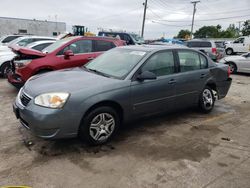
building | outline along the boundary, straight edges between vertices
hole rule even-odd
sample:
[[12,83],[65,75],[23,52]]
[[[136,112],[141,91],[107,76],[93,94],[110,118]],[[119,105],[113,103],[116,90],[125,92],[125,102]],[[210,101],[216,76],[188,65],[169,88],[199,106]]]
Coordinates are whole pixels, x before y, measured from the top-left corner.
[[62,22],[59,22],[45,21],[33,19],[34,20],[28,19],[13,18],[5,17],[0,17],[0,36],[4,35],[13,34],[23,34],[30,35],[49,36],[56,36],[62,33],[66,33],[66,23]]

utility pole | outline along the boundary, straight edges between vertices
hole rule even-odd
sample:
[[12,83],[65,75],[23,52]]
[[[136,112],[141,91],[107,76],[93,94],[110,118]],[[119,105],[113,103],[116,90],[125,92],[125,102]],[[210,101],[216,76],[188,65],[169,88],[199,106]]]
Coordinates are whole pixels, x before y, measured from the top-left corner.
[[194,18],[196,11],[196,4],[200,2],[201,1],[193,1],[190,3],[192,3],[194,7],[193,10],[192,24],[191,27],[191,34],[190,38],[192,39],[193,35],[193,30],[194,22]]
[[148,0],[145,0],[144,4],[143,2],[144,8],[144,12],[142,26],[141,37],[143,37],[144,33],[145,21],[146,17],[147,3]]
[[238,35],[240,35],[241,27],[241,23],[245,21],[240,21],[238,22],[239,26],[238,31]]

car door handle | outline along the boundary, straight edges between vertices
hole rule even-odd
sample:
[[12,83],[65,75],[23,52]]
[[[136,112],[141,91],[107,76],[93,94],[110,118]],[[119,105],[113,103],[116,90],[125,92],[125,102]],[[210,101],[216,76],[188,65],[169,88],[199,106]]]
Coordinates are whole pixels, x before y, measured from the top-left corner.
[[202,78],[206,77],[206,74],[202,74],[201,73],[200,78]]
[[176,80],[175,79],[171,79],[168,83],[169,84],[175,84],[176,82]]
[[93,57],[88,57],[87,60],[93,60],[95,58]]

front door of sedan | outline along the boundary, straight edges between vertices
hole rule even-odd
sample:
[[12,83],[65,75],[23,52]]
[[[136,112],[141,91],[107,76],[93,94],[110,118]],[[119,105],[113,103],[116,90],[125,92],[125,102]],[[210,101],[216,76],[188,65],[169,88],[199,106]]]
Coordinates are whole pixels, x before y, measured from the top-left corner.
[[179,67],[180,71],[177,75],[176,94],[176,106],[182,108],[190,106],[198,102],[199,97],[200,93],[205,86],[208,76],[209,78],[208,62],[206,57],[197,52],[189,50],[177,50],[178,57],[179,61]]
[[166,51],[162,52],[159,52],[151,56],[142,66],[139,72],[142,73],[146,71],[152,72],[156,75],[156,79],[150,80],[142,80],[134,79],[131,84],[131,98],[133,115],[137,117],[142,116],[146,116],[146,115],[158,113],[162,111],[169,110],[173,109],[175,102],[175,69],[176,71],[175,65],[174,56],[172,51]]
[[[76,67],[81,66],[85,64],[96,57],[97,56],[96,52],[93,52],[93,41],[91,40],[80,40],[70,44],[57,53],[57,57],[58,61],[55,61],[60,69],[65,68]],[[69,50],[73,52],[73,54],[69,56],[65,56],[65,52]]]
[[245,53],[244,58],[239,59],[236,63],[237,65],[237,69],[238,67],[239,72],[245,72],[250,73],[250,52],[246,54]]

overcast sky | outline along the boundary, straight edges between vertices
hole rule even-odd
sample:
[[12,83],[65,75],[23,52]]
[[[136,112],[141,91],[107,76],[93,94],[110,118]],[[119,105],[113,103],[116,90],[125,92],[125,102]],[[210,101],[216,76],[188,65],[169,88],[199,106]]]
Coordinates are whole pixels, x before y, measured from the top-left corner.
[[[143,12],[143,0],[72,0],[5,0],[0,0],[0,17],[11,17],[57,21],[66,22],[68,31],[74,25],[85,25],[93,32],[97,33],[99,28],[122,30],[138,33],[141,31]],[[193,6],[190,2],[190,0],[148,0],[148,5],[144,38],[158,38],[163,36],[163,34],[168,38],[172,37],[177,34],[180,29],[190,29],[192,16]],[[204,25],[214,25],[221,24],[225,29],[230,23],[234,23],[238,25],[237,21],[242,21],[250,18],[250,0],[201,0],[201,2],[197,4],[196,20],[194,30],[195,30]],[[216,19],[218,20],[211,21],[211,20]]]

